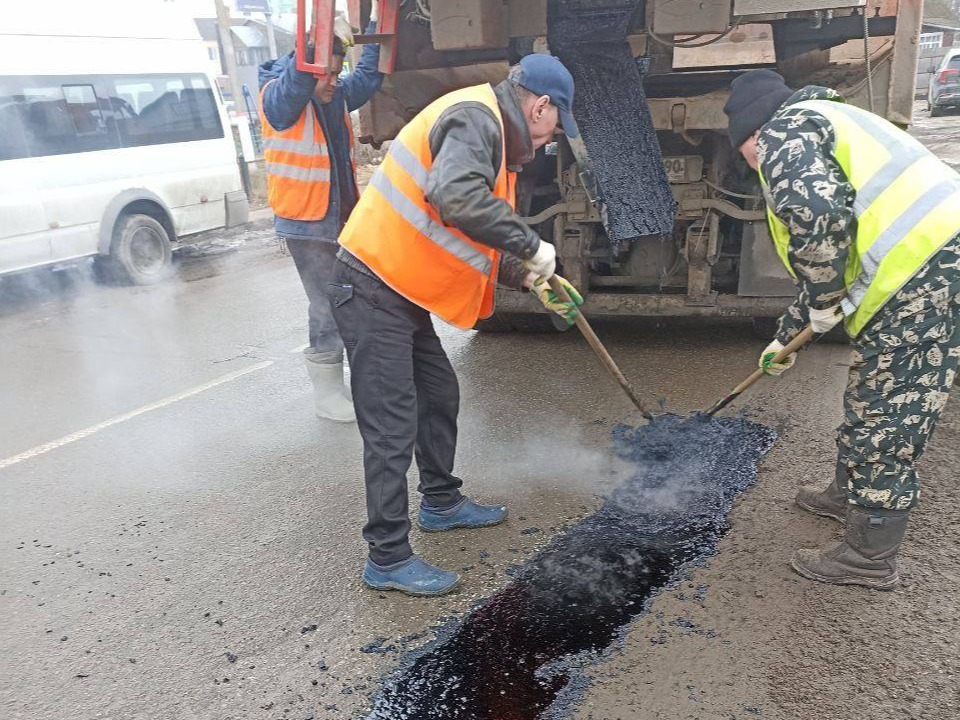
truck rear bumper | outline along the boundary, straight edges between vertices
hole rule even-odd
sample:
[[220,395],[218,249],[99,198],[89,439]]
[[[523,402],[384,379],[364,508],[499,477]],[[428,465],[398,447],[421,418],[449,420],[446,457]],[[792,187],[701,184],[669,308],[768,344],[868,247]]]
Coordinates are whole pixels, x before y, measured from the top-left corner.
[[[719,293],[703,303],[691,303],[685,295],[644,294],[591,292],[587,296],[583,308],[585,314],[592,317],[616,316],[673,317],[779,317],[793,301],[794,297],[748,297]],[[508,313],[538,313],[546,311],[530,294],[500,289],[497,294],[497,311]]]

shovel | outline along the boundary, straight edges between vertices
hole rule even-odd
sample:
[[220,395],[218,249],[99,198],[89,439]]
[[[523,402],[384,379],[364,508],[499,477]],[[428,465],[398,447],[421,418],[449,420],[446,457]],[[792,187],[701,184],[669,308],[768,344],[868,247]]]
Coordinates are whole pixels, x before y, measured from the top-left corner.
[[[599,359],[619,384],[629,399],[637,408],[645,419],[652,420],[653,416],[646,408],[644,404],[636,394],[629,382],[593,330],[583,313],[578,308],[576,312],[575,323]],[[561,283],[554,276],[547,280],[553,292],[564,302],[572,302],[570,297]]]
[[[704,413],[707,417],[711,417],[729,405],[741,394],[766,375],[762,369],[758,369],[723,398],[719,401],[709,410]],[[773,363],[780,363],[786,360],[789,356],[803,347],[813,338],[814,332],[811,327],[807,326],[786,346],[773,359]]]

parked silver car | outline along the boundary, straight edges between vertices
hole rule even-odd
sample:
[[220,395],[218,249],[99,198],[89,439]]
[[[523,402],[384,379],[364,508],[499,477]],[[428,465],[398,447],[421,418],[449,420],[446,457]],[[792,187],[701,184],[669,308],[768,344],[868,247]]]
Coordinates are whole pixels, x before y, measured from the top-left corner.
[[960,48],[955,48],[947,52],[940,64],[933,72],[929,85],[927,106],[931,116],[935,117],[941,115],[946,108],[960,109]]

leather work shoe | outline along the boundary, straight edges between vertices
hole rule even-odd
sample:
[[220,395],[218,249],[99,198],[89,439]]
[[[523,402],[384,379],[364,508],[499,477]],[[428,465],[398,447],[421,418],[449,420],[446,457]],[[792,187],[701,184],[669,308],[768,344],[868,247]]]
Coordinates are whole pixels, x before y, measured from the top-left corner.
[[385,566],[378,565],[368,558],[364,568],[362,578],[365,585],[375,590],[396,590],[412,596],[439,596],[452,591],[460,581],[460,576],[456,573],[445,571],[426,562],[414,555],[407,559],[391,565]]
[[504,521],[507,515],[507,507],[500,505],[484,505],[476,503],[465,496],[460,502],[450,508],[441,510],[425,507],[421,504],[418,519],[418,527],[427,532],[438,532],[460,528],[480,528],[496,525]]
[[847,514],[847,527],[844,540],[840,544],[825,550],[798,549],[791,561],[793,569],[806,578],[830,584],[847,585],[859,585],[880,590],[892,590],[898,583],[897,555],[906,530],[909,510],[887,510],[867,508],[850,505]]
[[848,470],[846,465],[838,462],[835,480],[824,490],[814,486],[804,486],[798,492],[795,499],[796,504],[802,509],[817,515],[834,519],[845,524],[848,502]]

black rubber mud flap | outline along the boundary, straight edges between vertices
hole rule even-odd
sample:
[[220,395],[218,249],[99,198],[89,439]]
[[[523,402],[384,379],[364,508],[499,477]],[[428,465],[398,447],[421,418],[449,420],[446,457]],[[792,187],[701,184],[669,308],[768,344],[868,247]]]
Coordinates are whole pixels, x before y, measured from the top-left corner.
[[662,154],[646,98],[641,69],[631,52],[626,36],[635,12],[641,12],[642,2],[624,2],[612,7],[596,9],[589,3],[550,0],[548,20],[548,41],[551,48],[571,72],[575,81],[574,114],[585,143],[607,212],[606,231],[614,246],[638,236],[672,234],[676,213],[676,206],[663,163]]

